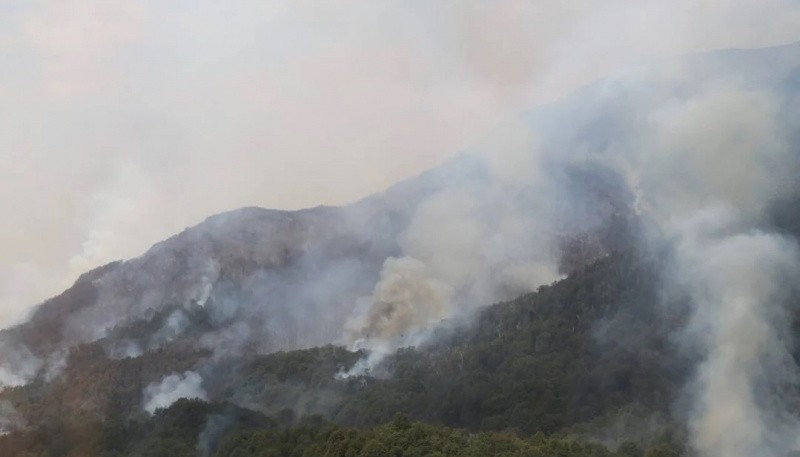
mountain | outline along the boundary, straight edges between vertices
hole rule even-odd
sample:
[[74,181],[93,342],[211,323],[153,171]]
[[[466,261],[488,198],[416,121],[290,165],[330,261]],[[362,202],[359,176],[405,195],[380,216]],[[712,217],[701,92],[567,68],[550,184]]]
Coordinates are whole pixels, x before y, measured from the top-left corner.
[[[771,49],[722,51],[646,66],[588,86],[562,101],[523,113],[521,123],[494,143],[463,154],[426,173],[347,206],[288,211],[246,208],[214,216],[156,245],[140,257],[105,265],[81,276],[70,289],[36,307],[25,323],[0,332],[0,455],[94,456],[195,455],[548,455],[680,455],[698,443],[699,404],[715,405],[704,384],[722,362],[721,391],[729,378],[763,395],[752,404],[770,425],[791,426],[782,418],[796,415],[795,377],[759,378],[765,372],[794,373],[798,356],[792,342],[800,325],[791,259],[800,231],[800,202],[796,180],[799,137],[800,43]],[[725,336],[749,334],[753,321],[760,336],[751,347]],[[784,432],[776,432],[761,443],[785,454]],[[715,357],[718,345],[737,352],[731,367]]]
[[[246,208],[214,216],[156,245],[139,258],[111,263],[82,275],[70,289],[38,306],[24,324],[1,332],[0,340],[8,350],[6,360],[0,359],[0,370],[32,375],[45,365],[60,365],[60,358],[69,348],[99,341],[110,358],[134,357],[185,340],[190,344],[233,352],[265,353],[282,349],[305,348],[337,342],[342,338],[342,329],[358,298],[370,294],[386,258],[402,255],[399,238],[408,227],[421,201],[467,181],[471,186],[487,180],[485,164],[473,156],[462,156],[434,170],[344,208],[320,207],[297,211],[279,211],[256,208]],[[600,224],[592,239],[565,245],[563,260],[572,267],[608,248],[605,244],[617,242],[600,232]],[[618,195],[608,193],[597,197],[612,208],[625,206]],[[618,224],[609,211],[602,230],[610,231],[611,224]],[[28,355],[20,360],[7,356],[14,351]],[[594,187],[609,186],[598,174]]]

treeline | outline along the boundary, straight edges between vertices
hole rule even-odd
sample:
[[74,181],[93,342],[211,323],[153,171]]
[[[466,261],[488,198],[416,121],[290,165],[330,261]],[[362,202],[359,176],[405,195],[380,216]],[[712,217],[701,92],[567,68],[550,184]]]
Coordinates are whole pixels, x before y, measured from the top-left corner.
[[495,456],[512,457],[677,457],[683,454],[683,448],[673,436],[666,434],[646,448],[629,441],[612,450],[603,445],[568,435],[549,436],[539,433],[526,439],[509,432],[474,432],[411,421],[400,414],[387,424],[368,428],[343,427],[326,421],[319,417],[307,417],[289,425],[286,417],[271,418],[229,405],[211,404],[197,400],[180,400],[167,409],[159,410],[154,417],[142,417],[121,422],[111,421],[84,424],[70,435],[57,426],[46,425],[0,437],[0,455],[11,457],[312,457],[491,457]]
[[569,437],[548,437],[541,433],[526,439],[511,433],[471,433],[456,429],[410,421],[402,416],[387,424],[372,428],[345,428],[320,422],[307,421],[301,425],[286,430],[267,430],[243,432],[229,437],[216,451],[215,457],[495,457],[674,457],[682,455],[682,447],[666,435],[649,449],[643,449],[631,442],[625,443],[613,452],[603,445]]

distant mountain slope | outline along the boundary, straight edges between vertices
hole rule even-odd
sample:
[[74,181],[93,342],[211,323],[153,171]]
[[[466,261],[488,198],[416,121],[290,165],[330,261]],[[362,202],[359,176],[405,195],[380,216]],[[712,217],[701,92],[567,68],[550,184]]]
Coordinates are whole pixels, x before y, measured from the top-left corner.
[[[26,323],[0,332],[0,343],[10,352],[29,354],[18,358],[0,357],[0,370],[23,372],[28,377],[42,367],[61,364],[60,357],[77,344],[101,341],[109,357],[137,356],[186,337],[196,344],[225,352],[266,352],[336,343],[342,336],[343,326],[359,297],[369,296],[387,257],[402,255],[398,239],[411,222],[421,202],[447,189],[488,180],[485,162],[467,154],[449,162],[439,168],[346,207],[320,207],[298,211],[278,211],[255,208],[246,208],[215,216],[156,245],[139,258],[112,263],[83,275],[70,289],[37,307]],[[621,242],[630,211],[612,176],[576,169],[573,179],[591,186],[583,197],[603,201],[590,233],[563,227],[563,268],[574,268]]]

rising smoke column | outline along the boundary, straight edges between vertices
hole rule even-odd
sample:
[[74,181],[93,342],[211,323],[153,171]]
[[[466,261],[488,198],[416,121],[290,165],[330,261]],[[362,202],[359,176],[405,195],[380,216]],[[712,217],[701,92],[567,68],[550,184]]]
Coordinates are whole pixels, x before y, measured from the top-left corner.
[[789,352],[786,303],[800,274],[800,259],[795,241],[772,231],[765,218],[770,203],[787,191],[794,164],[780,127],[780,109],[772,93],[739,89],[727,84],[716,83],[682,101],[668,104],[648,117],[650,131],[635,166],[641,195],[658,236],[670,240],[672,266],[665,276],[668,289],[686,297],[693,306],[693,316],[681,338],[693,341],[703,359],[689,388],[692,407],[688,417],[693,449],[702,457],[783,457],[794,448],[797,420],[787,413],[785,387],[796,381],[797,368]]
[[451,315],[453,311],[452,297],[453,291],[448,285],[431,277],[428,267],[421,261],[408,257],[386,259],[381,272],[381,280],[376,284],[372,296],[363,298],[358,308],[345,325],[345,338],[350,341],[353,349],[368,349],[371,355],[358,363],[345,376],[360,375],[365,373],[396,348],[404,344],[408,345],[424,337],[424,333],[433,324]]
[[694,416],[690,425],[693,433],[693,445],[700,455],[710,457],[753,456],[785,456],[792,443],[786,441],[787,428],[795,425],[784,418],[775,390],[795,368],[782,337],[785,333],[786,312],[783,307],[792,284],[799,275],[798,254],[795,242],[776,234],[755,230],[732,233],[717,233],[725,216],[714,215],[704,221],[693,221],[676,247],[676,263],[681,268],[680,277],[696,308],[690,331],[699,337],[706,358],[699,368]]
[[[388,354],[403,346],[415,346],[425,342],[433,328],[448,319],[465,319],[480,307],[531,291],[558,278],[558,257],[554,249],[556,226],[564,223],[554,216],[553,183],[548,179],[533,179],[539,170],[536,142],[530,137],[530,126],[516,125],[487,141],[486,154],[473,156],[483,171],[463,181],[451,184],[426,199],[417,207],[409,224],[400,236],[401,258],[387,258],[372,294],[361,299],[347,322],[343,340],[353,349],[365,349],[371,352],[368,358],[357,366],[355,372],[373,368]],[[493,158],[492,154],[499,154],[514,165]]]
[[364,314],[359,316],[360,320],[352,320],[348,323],[349,337],[357,341],[376,339],[388,339],[402,337],[404,333],[423,329],[431,323],[441,319],[450,314],[452,290],[445,284],[429,278],[426,265],[414,258],[389,258],[384,264],[380,280],[376,285],[368,308]]

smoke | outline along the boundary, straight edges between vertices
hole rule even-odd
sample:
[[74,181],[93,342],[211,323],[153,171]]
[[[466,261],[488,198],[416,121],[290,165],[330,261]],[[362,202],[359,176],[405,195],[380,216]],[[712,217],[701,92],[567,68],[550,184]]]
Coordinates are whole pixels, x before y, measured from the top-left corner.
[[650,212],[665,226],[670,222],[666,219],[680,220],[695,210],[721,204],[730,205],[744,217],[752,219],[761,216],[769,201],[787,190],[792,165],[797,161],[790,156],[784,133],[779,128],[779,105],[774,95],[766,91],[749,90],[736,87],[725,81],[719,81],[684,100],[673,101],[652,114],[649,121],[653,134],[647,145],[650,149],[641,158],[639,182]]
[[1,342],[0,347],[0,390],[6,387],[16,387],[26,385],[39,376],[46,382],[50,382],[59,377],[67,366],[69,351],[65,349],[59,349],[42,358],[38,357],[24,345]]
[[205,427],[198,436],[197,445],[197,449],[201,457],[207,457],[212,455],[212,450],[213,444],[218,443],[223,436],[234,426],[236,425],[234,419],[227,415],[221,414],[211,414],[207,417]]
[[[568,211],[572,227],[567,228],[565,208],[552,198],[556,182],[539,175],[541,164],[536,162],[538,147],[528,134],[529,128],[514,123],[514,128],[503,129],[504,135],[494,135],[482,145],[482,152],[473,159],[481,163],[481,172],[467,180],[458,182],[427,198],[417,207],[408,226],[400,235],[401,258],[390,257],[383,264],[381,276],[371,295],[360,300],[345,327],[345,341],[354,349],[369,349],[367,362],[357,364],[355,370],[372,369],[387,354],[402,346],[417,345],[425,341],[427,332],[444,320],[465,318],[480,306],[535,290],[538,286],[552,282],[560,276],[557,237],[571,231],[583,230],[595,222],[590,215],[574,209]],[[517,164],[513,169],[503,169],[495,160],[498,156]]]
[[692,331],[700,338],[707,357],[699,368],[695,399],[695,413],[691,424],[695,447],[702,456],[714,457],[731,456],[784,456],[792,449],[798,424],[791,418],[792,428],[787,428],[781,399],[774,390],[796,381],[796,370],[785,340],[787,312],[783,306],[798,276],[800,264],[796,242],[777,235],[758,231],[719,235],[716,230],[726,231],[728,227],[705,227],[701,233],[688,233],[677,246],[677,259],[684,285],[696,307]]
[[389,258],[384,264],[381,276],[370,299],[369,307],[362,316],[363,322],[352,322],[347,325],[353,333],[349,338],[357,340],[388,339],[404,336],[405,332],[419,331],[450,314],[451,289],[444,284],[431,279],[423,262],[410,258]]
[[690,427],[694,449],[703,457],[782,456],[795,449],[796,420],[787,410],[786,388],[796,382],[797,368],[790,354],[791,342],[787,337],[787,300],[794,291],[800,266],[796,242],[772,231],[765,215],[771,203],[790,190],[797,163],[788,147],[775,94],[738,88],[729,81],[715,81],[690,97],[665,106],[648,117],[649,131],[644,151],[628,169],[636,172],[640,200],[657,236],[667,238],[672,244],[672,269],[667,278],[667,288],[686,295],[694,308],[693,318],[683,337],[695,342],[703,360],[689,389],[691,398]]
[[370,354],[367,360],[356,364],[345,376],[363,374],[395,349],[403,345],[410,345],[434,324],[452,315],[452,288],[440,281],[432,278],[425,264],[413,258],[387,258],[381,272],[381,278],[371,296],[365,298],[345,325],[346,338],[351,342],[354,349],[370,349]]
[[597,2],[463,1],[426,2],[389,0],[348,2],[346,8],[321,8],[314,1],[199,3],[193,7],[150,0],[133,5],[120,0],[42,0],[0,9],[0,42],[6,70],[0,74],[0,131],[2,138],[0,207],[6,216],[0,224],[0,327],[21,321],[31,305],[63,289],[83,271],[113,260],[136,256],[157,241],[213,213],[248,205],[288,208],[349,202],[430,167],[475,143],[480,134],[535,103],[555,100],[581,85],[637,61],[717,48],[762,46],[797,40],[798,6],[790,0],[695,2]]
[[21,416],[17,412],[10,402],[4,400],[0,402],[0,437],[15,430],[21,429],[25,427],[25,423]]
[[133,358],[141,356],[144,352],[141,347],[136,341],[127,340],[123,340],[117,342],[105,352],[110,358],[114,359]]
[[5,342],[0,344],[0,380],[0,389],[7,387],[14,387],[24,385],[31,381],[36,375],[42,367],[42,361],[38,358],[26,347],[22,345],[11,345]]
[[182,374],[176,373],[164,377],[161,381],[152,383],[145,388],[143,392],[143,409],[153,415],[157,409],[166,408],[181,398],[207,400],[207,394],[202,385],[203,381],[202,377],[198,374],[192,371],[188,371]]
[[[388,259],[372,296],[363,298],[349,321],[344,340],[354,348],[372,351],[350,374],[372,370],[387,354],[402,346],[421,344],[428,330],[444,320],[468,316],[479,306],[528,292],[559,278],[563,240],[600,230],[628,204],[642,216],[651,237],[680,240],[687,235],[686,227],[677,228],[677,222],[695,219],[698,212],[713,216],[716,206],[729,207],[742,222],[729,230],[757,230],[769,203],[791,189],[791,178],[797,162],[791,155],[781,124],[780,103],[768,89],[753,88],[752,74],[726,74],[718,69],[704,74],[689,63],[679,62],[656,68],[633,71],[613,82],[593,88],[598,99],[585,94],[578,98],[580,114],[560,107],[539,117],[545,121],[507,123],[479,144],[477,158],[484,166],[484,174],[451,185],[422,202],[400,238],[400,248],[408,267],[400,270],[397,259]],[[604,125],[604,131],[587,134],[582,123]],[[599,198],[619,184],[627,190]],[[586,181],[607,175],[595,188]]]
[[61,349],[49,354],[49,355],[44,364],[43,377],[44,381],[49,383],[61,376],[68,364],[69,350]]

